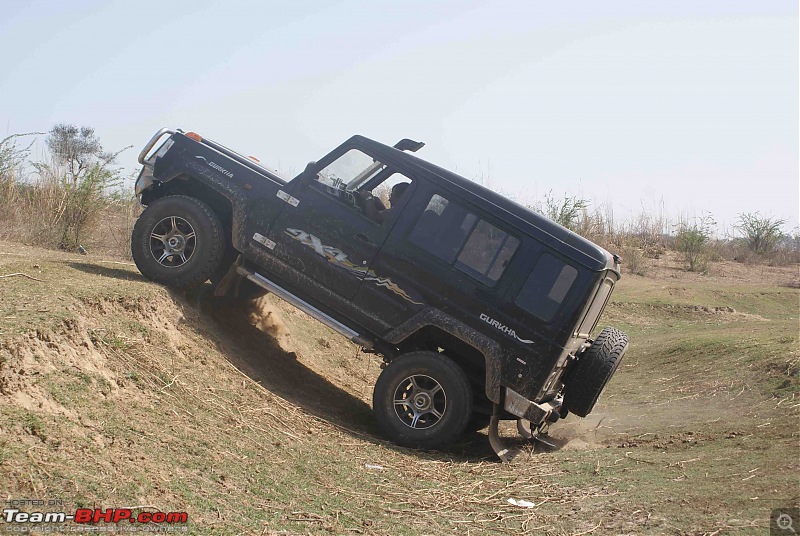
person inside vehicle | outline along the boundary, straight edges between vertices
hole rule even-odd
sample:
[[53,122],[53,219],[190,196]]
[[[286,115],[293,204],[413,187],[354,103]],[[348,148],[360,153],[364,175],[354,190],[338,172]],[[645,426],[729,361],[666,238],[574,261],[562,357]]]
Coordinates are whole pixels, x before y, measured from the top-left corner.
[[397,184],[392,187],[389,198],[390,207],[381,209],[383,205],[379,198],[373,196],[371,192],[367,191],[360,192],[365,201],[365,208],[366,214],[369,218],[377,223],[383,223],[391,213],[390,211],[394,209],[399,203],[402,196],[411,183],[402,182]]

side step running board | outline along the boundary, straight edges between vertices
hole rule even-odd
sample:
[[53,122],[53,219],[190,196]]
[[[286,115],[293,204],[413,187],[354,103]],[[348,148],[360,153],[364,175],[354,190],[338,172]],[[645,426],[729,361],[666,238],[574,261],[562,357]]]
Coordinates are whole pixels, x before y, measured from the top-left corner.
[[372,342],[363,337],[358,333],[350,328],[296,296],[260,274],[245,267],[241,264],[237,262],[234,266],[236,273],[240,276],[245,278],[276,295],[355,343],[368,349],[372,347]]

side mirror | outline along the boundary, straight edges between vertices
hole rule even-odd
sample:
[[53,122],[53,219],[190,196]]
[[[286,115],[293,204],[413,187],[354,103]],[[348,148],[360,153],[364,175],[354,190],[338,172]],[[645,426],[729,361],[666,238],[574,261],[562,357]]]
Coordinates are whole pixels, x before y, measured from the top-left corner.
[[300,181],[303,184],[307,185],[314,181],[316,177],[315,169],[316,167],[316,161],[310,161],[306,166],[301,176]]

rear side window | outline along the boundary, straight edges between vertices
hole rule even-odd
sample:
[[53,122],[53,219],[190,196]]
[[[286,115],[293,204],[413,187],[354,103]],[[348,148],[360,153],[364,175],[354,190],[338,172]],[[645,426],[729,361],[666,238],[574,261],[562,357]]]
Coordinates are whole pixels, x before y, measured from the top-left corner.
[[548,321],[552,319],[578,276],[577,269],[565,263],[559,259],[548,253],[542,253],[516,298],[515,303],[522,308],[543,320]]
[[432,198],[409,236],[411,242],[447,263],[455,266],[474,278],[489,286],[493,286],[500,277],[519,244],[519,240],[497,227],[471,213],[467,209],[436,194]]

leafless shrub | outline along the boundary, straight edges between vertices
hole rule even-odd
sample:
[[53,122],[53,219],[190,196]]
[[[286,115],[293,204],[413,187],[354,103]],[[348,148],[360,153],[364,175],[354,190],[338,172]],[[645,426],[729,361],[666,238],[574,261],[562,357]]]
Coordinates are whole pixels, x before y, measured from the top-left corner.
[[598,207],[591,209],[587,206],[582,208],[581,213],[574,230],[578,234],[610,250],[614,250],[621,249],[623,246],[615,229],[614,223],[613,210],[604,206]]
[[739,223],[736,227],[742,234],[749,249],[755,253],[760,254],[771,254],[775,249],[781,240],[783,235],[781,228],[786,222],[786,220],[775,217],[762,216],[759,212],[753,213],[743,213],[739,214]]
[[662,203],[657,212],[652,212],[642,209],[636,216],[624,223],[618,233],[622,235],[621,240],[628,245],[634,245],[639,248],[644,256],[648,258],[659,258],[672,244],[672,239],[669,220],[665,213]]

